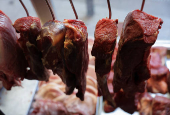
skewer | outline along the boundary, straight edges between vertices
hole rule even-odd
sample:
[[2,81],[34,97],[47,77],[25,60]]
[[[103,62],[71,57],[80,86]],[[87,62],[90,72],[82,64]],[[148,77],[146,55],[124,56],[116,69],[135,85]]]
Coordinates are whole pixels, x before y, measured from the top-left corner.
[[27,9],[22,1],[23,0],[19,0],[21,4],[25,10],[27,15],[27,17],[29,17],[29,13]]
[[73,10],[75,15],[76,19],[78,19],[78,16],[73,3],[72,0],[69,0]]
[[141,10],[142,12],[144,7],[145,1],[145,0],[143,0],[141,8]]
[[112,12],[111,11],[110,0],[107,0],[109,12],[109,19],[111,19]]
[[53,20],[55,20],[55,17],[52,9],[50,5],[48,0],[45,0],[47,4],[47,6],[48,6],[52,16]]

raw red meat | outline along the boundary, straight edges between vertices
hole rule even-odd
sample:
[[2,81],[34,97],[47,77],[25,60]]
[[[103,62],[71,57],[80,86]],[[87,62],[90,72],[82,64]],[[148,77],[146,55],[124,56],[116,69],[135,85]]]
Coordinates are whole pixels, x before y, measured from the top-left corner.
[[64,20],[64,22],[56,21],[57,20],[53,21],[50,21],[44,24],[41,31],[40,35],[37,40],[37,44],[39,49],[42,53],[43,58],[42,58],[44,66],[49,69],[53,69],[52,70],[54,74],[58,74],[66,85],[66,94],[71,94],[76,87],[78,90],[77,97],[79,97],[82,101],[84,98],[84,94],[86,86],[86,82],[85,75],[87,71],[88,65],[88,58],[89,60],[88,51],[88,41],[87,36],[88,36],[87,32],[87,28],[84,23],[84,22],[77,20]]
[[[86,87],[86,74],[88,67],[89,60],[88,49],[88,37],[87,28],[84,23],[83,21],[77,20],[67,20],[65,19],[63,23],[67,29],[66,32],[64,44],[64,55],[65,71],[63,76],[65,77],[64,80],[67,86],[66,91],[67,94],[71,94],[76,86],[77,90],[78,89],[77,97],[78,97],[82,100],[84,100],[84,95]],[[69,85],[72,84],[71,86]]]
[[110,105],[107,101],[104,101],[104,112],[109,113],[114,111],[117,107],[114,107]]
[[64,74],[63,74],[65,70],[64,61],[64,56],[63,52],[64,44],[66,29],[63,23],[59,21],[55,20],[51,20],[51,21],[46,22],[42,27],[40,34],[37,39],[37,44],[38,48],[42,53],[42,60],[43,64],[47,69],[51,69],[52,70],[54,74],[58,74],[60,76],[64,83],[65,83]]
[[16,31],[20,33],[20,37],[18,41],[25,55],[26,59],[28,62],[28,66],[30,69],[29,71],[28,69],[27,75],[24,77],[27,79],[45,80],[47,81],[49,77],[49,75],[48,70],[43,66],[42,59],[41,61],[42,56],[41,52],[38,50],[36,40],[38,35],[39,35],[41,28],[41,23],[39,18],[28,16],[30,17],[25,17],[17,19],[13,25],[16,30]]
[[149,79],[150,77],[150,71],[149,67],[150,63],[150,55],[149,57],[151,47],[155,42],[157,38],[159,32],[158,29],[160,29],[163,22],[162,19],[153,16],[139,10],[134,10],[127,15],[124,22],[121,36],[119,42],[118,51],[115,63],[114,64],[114,77],[113,84],[114,90],[115,92],[119,92],[121,88],[122,88],[124,92],[128,95],[132,95],[133,96],[135,92],[144,92],[145,88],[145,80]]
[[[151,79],[150,77],[147,81],[147,89],[149,92],[156,93],[162,93],[164,94],[168,92],[167,77],[168,79],[169,74],[169,70],[166,66],[162,65],[162,56],[160,55],[163,55],[158,52],[153,52],[149,55],[151,55],[150,65],[151,69],[150,68],[151,72]],[[158,48],[157,49],[158,51]]]
[[138,100],[136,100],[136,96],[137,94],[133,96],[129,97],[126,96],[126,93],[122,92],[124,91],[119,91],[119,92],[114,94],[114,100],[116,104],[117,107],[119,107],[125,111],[131,114],[135,112],[136,111],[137,111]]
[[139,104],[139,99],[140,99],[139,97],[143,94],[137,93],[133,96],[127,97],[125,93],[121,90],[122,91],[120,91],[111,95],[114,97],[112,97],[114,101],[116,106],[113,107],[109,105],[108,101],[106,100],[105,99],[104,106],[104,111],[107,113],[114,111],[115,109],[119,107],[126,112],[131,113],[129,114],[133,114],[136,110],[137,111],[139,107],[138,108]]
[[20,80],[23,80],[26,75],[26,71],[27,63],[24,54],[19,46],[17,42],[18,38],[17,37],[16,32],[13,26],[12,27],[12,23],[8,16],[7,16],[0,10],[0,47],[0,53],[1,51],[0,58],[0,79],[3,83],[3,86],[8,90],[10,90],[12,86],[20,86],[21,84]]
[[95,38],[91,54],[93,55],[91,56],[95,56],[95,71],[96,73],[99,90],[105,99],[108,100],[109,103],[114,106],[114,102],[113,101],[110,93],[107,86],[107,75],[110,71],[111,69],[112,55],[116,44],[117,34],[117,27],[118,19],[114,20],[106,18],[102,18],[104,19],[99,20],[97,24],[96,23],[95,34]]
[[43,64],[47,69],[51,69],[52,70],[54,74],[58,74],[63,80],[62,76],[63,68],[62,51],[61,51],[64,46],[64,39],[65,31],[66,31],[64,26],[62,22],[58,21],[54,20],[56,21],[49,21],[45,23],[42,27],[40,34],[37,39],[37,44],[38,48],[42,53],[42,60]]

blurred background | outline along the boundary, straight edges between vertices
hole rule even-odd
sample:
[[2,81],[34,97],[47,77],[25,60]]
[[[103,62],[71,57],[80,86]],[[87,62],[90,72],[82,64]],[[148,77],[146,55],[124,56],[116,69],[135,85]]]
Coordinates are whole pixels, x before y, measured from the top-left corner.
[[[22,83],[23,88],[21,87],[15,87],[10,91],[6,91],[4,88],[1,92],[0,90],[0,95],[3,94],[0,98],[0,109],[2,109],[7,115],[11,115],[14,113],[17,115],[25,115],[29,109],[30,103],[31,102],[34,95],[35,89],[36,91],[38,81],[35,80],[31,81],[25,80]],[[94,34],[95,26],[98,21],[103,18],[109,17],[109,13],[107,4],[107,0],[73,0],[74,5],[80,20],[84,21],[87,27],[88,33],[90,38],[93,38]],[[170,38],[170,0],[146,0],[145,5],[143,11],[147,13],[157,17],[162,18],[164,22],[158,36],[158,40],[163,41],[160,43],[167,43],[169,48],[170,46],[170,41],[169,36]],[[120,34],[122,25],[125,18],[127,14],[131,11],[136,9],[140,9],[142,2],[142,0],[110,0],[112,12],[112,19],[119,19],[118,30],[119,36]],[[52,19],[48,8],[44,0],[22,0],[26,6],[29,12],[30,16],[39,16],[42,20],[42,24]],[[18,0],[0,0],[0,10],[1,10],[11,19],[13,23],[19,18],[24,17],[26,17],[26,13],[25,11]],[[65,19],[75,19],[75,16],[71,7],[69,0],[50,0],[57,20],[62,21]],[[34,6],[36,6],[36,10],[35,11]],[[38,11],[38,14],[35,12]],[[20,106],[17,105],[19,104]]]
[[[88,30],[89,36],[93,36],[94,34],[95,26],[99,19],[101,19],[109,16],[109,13],[107,5],[107,0],[73,0],[73,2],[79,17],[79,19],[83,20],[87,26]],[[169,40],[170,32],[170,4],[170,0],[146,0],[143,12],[144,11],[147,13],[163,19],[164,22],[162,28],[158,37],[159,40]],[[122,24],[127,14],[131,11],[135,9],[140,9],[142,2],[142,0],[110,0],[112,9],[112,19],[118,19],[119,21],[119,32],[120,34]],[[26,16],[26,14],[23,8],[19,2],[19,0],[0,0],[0,10],[4,11],[10,18],[13,22],[18,18]],[[62,21],[65,19],[72,19],[76,18],[71,7],[69,0],[51,0],[51,3],[53,7],[56,17],[58,20]],[[37,16],[36,12],[32,4],[31,5],[31,0],[23,0],[31,16]],[[38,3],[37,7],[39,7],[39,10],[42,9],[43,14],[40,15],[45,15],[46,10],[48,10],[47,6],[45,6],[46,4],[43,5],[44,0],[33,0],[32,1]],[[49,20],[52,17],[48,17],[44,22]]]

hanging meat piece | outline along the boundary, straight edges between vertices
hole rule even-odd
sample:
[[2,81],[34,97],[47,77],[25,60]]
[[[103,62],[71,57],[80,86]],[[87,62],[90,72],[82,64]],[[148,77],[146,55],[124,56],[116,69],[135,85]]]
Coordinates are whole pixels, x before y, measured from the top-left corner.
[[0,79],[3,83],[3,86],[8,90],[10,90],[12,86],[20,86],[21,84],[20,80],[23,80],[26,75],[26,71],[27,63],[24,55],[21,48],[19,46],[17,42],[18,38],[17,37],[16,32],[13,26],[12,27],[12,23],[8,16],[6,16],[0,9],[0,53],[1,51],[0,58]]
[[65,19],[63,23],[67,29],[66,32],[64,44],[64,58],[65,70],[64,75],[63,75],[65,80],[64,80],[67,86],[66,88],[66,92],[67,94],[71,94],[73,92],[74,88],[77,88],[78,90],[77,97],[78,97],[82,100],[84,100],[84,95],[86,87],[86,74],[88,67],[89,58],[88,51],[88,37],[87,28],[84,23],[83,21],[77,20],[69,20]]
[[107,75],[110,71],[111,69],[112,55],[116,44],[117,32],[117,27],[118,19],[114,20],[106,18],[102,18],[104,19],[99,20],[97,24],[96,23],[95,35],[94,33],[95,38],[91,54],[93,55],[91,56],[95,56],[95,71],[96,73],[99,90],[104,97],[104,98],[108,100],[111,105],[114,105],[112,98],[107,86]]
[[42,27],[40,34],[37,39],[37,45],[38,49],[42,52],[42,60],[43,64],[47,69],[51,69],[52,70],[54,74],[58,74],[62,79],[63,69],[64,65],[63,67],[62,53],[62,49],[64,46],[64,39],[65,31],[66,31],[65,27],[62,22],[58,21],[54,20],[56,21],[49,21],[45,23]]
[[122,88],[127,95],[134,95],[135,92],[144,92],[145,86],[145,80],[146,80],[151,77],[150,76],[150,71],[149,67],[150,61],[150,55],[149,57],[151,47],[155,42],[157,38],[159,32],[158,29],[160,29],[163,22],[160,18],[155,17],[139,10],[134,10],[127,15],[124,22],[122,31],[121,36],[119,41],[118,52],[115,63],[114,64],[114,73],[115,71],[113,83],[114,91],[117,92]]
[[126,112],[131,113],[129,114],[133,114],[136,110],[137,111],[139,107],[138,108],[139,104],[139,97],[144,94],[138,93],[137,93],[133,96],[127,97],[126,94],[126,92],[125,94],[122,90],[120,91],[111,95],[114,97],[112,97],[114,101],[116,106],[113,107],[109,105],[108,101],[105,100],[104,105],[104,111],[107,113],[114,111],[115,109],[119,107]]
[[116,104],[117,107],[119,107],[125,111],[131,114],[132,114],[136,111],[137,111],[138,100],[136,98],[137,94],[133,95],[134,96],[128,97],[125,95],[127,94],[122,91],[118,91],[120,92],[114,94],[114,100]]
[[49,77],[49,75],[48,70],[43,66],[42,59],[41,61],[42,56],[41,52],[38,50],[36,40],[38,35],[39,35],[41,28],[41,23],[39,18],[28,16],[30,17],[25,17],[17,19],[13,25],[17,32],[20,33],[20,37],[18,41],[18,42],[24,53],[27,61],[28,61],[28,66],[30,69],[29,71],[28,69],[27,76],[24,78],[28,79],[45,80],[47,81]]
[[86,86],[86,82],[85,75],[87,71],[89,57],[88,56],[88,41],[87,36],[88,36],[87,32],[87,28],[84,23],[84,22],[77,20],[64,20],[64,22],[63,23],[58,21],[50,21],[44,24],[41,31],[40,35],[37,40],[37,44],[40,51],[42,52],[43,58],[42,58],[44,66],[52,70],[54,74],[58,74],[66,85],[66,94],[70,94],[73,92],[74,88],[78,89],[77,97],[79,97],[82,101],[84,98],[84,94]]

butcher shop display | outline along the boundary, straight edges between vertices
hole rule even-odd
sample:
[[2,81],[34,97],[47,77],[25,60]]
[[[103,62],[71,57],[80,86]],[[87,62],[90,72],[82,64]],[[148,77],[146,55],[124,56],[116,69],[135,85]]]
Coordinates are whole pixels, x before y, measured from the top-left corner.
[[[168,92],[169,78],[169,69],[164,65],[165,57],[168,50],[164,47],[151,47],[155,42],[163,21],[160,19],[147,14],[140,10],[135,10],[130,12],[125,19],[123,27],[118,46],[118,50],[115,50],[112,56],[112,62],[113,68],[108,75],[108,86],[115,104],[117,106],[111,106],[106,98],[104,101],[104,112],[109,113],[115,111],[119,107],[126,112],[132,114],[137,111],[142,115],[169,115],[169,98],[164,96],[160,96],[152,97],[148,92],[165,94]],[[113,80],[113,87],[111,84]]]
[[98,85],[99,91],[104,98],[107,99],[110,104],[114,106],[114,103],[112,99],[111,95],[107,86],[107,74],[110,72],[112,59],[112,55],[116,44],[117,34],[117,26],[118,22],[117,18],[116,20],[111,19],[111,11],[110,4],[109,0],[108,0],[109,12],[110,12],[109,17],[110,18],[104,18],[98,21],[98,22],[96,25],[95,32],[94,34],[95,38],[92,50],[91,52],[92,56],[95,56],[95,70],[97,78]]
[[[96,106],[97,100],[97,83],[94,69],[94,65],[90,65],[89,63],[88,68],[88,69],[86,77],[86,88],[84,97],[84,101],[82,101],[75,96],[76,92],[76,90],[73,91],[73,94],[69,95],[67,95],[64,93],[66,85],[62,82],[61,78],[57,75],[53,75],[51,71],[51,74],[48,82],[43,81],[39,82],[39,89],[35,97],[35,101],[32,106],[33,110],[31,114],[32,115],[39,115],[49,113],[47,114],[62,115],[73,114],[90,115],[94,115],[95,113]],[[90,56],[90,51],[89,54]]]
[[[142,113],[140,114],[143,115],[153,115],[151,114],[141,114],[146,111],[150,112],[151,109],[148,108],[147,104],[151,103],[146,101],[150,101],[150,97],[152,100],[152,96],[148,93],[146,92],[156,93],[154,94],[159,93],[164,94],[168,92],[168,84],[167,80],[169,77],[169,70],[167,70],[167,67],[163,65],[163,61],[157,59],[166,59],[163,57],[166,55],[166,51],[167,49],[163,47],[152,47],[151,50],[151,58],[150,62],[151,70],[151,78],[147,80],[147,86],[144,93],[135,93],[134,95],[130,96],[126,96],[122,89],[118,92],[116,94],[113,90],[112,82],[114,78],[114,72],[112,69],[111,71],[108,75],[108,84],[109,90],[111,93],[113,99],[114,99],[116,105],[117,106],[113,107],[109,104],[107,100],[104,101],[104,111],[107,113],[113,112],[114,111],[119,107],[123,110],[131,114],[132,114],[136,111],[138,111]],[[117,51],[116,48],[115,48],[112,60],[113,61]],[[161,53],[157,51],[164,49],[165,54],[162,55],[162,51]],[[139,105],[140,100],[143,107],[140,108],[140,110],[139,111],[140,104]],[[152,55],[152,53],[156,53],[158,55]],[[156,67],[154,72],[152,69],[154,67]],[[161,98],[164,98],[165,100],[169,98],[163,97]],[[163,69],[159,69],[160,66]],[[113,64],[115,63],[113,62],[112,62]],[[153,76],[156,75],[157,75],[158,76]],[[142,99],[140,98],[143,97]],[[146,100],[145,98],[146,96]],[[160,57],[161,55],[161,58]],[[156,74],[155,73],[156,71]]]
[[[27,17],[20,18],[15,21],[13,26],[19,34],[20,32],[20,36],[18,40],[18,43],[23,51],[26,59],[28,63],[28,68],[29,66],[30,70],[27,70],[27,76],[26,74],[25,78],[28,79],[44,80],[48,81],[49,75],[48,70],[43,66],[42,59],[41,61],[42,56],[41,52],[38,50],[37,45],[36,39],[40,33],[41,29],[41,23],[39,18],[30,16],[29,15],[28,11],[26,9],[27,15]],[[24,7],[25,9],[25,7],[21,0],[20,1]]]
[[54,74],[58,74],[66,85],[66,94],[70,94],[73,93],[74,89],[77,88],[78,90],[77,97],[78,97],[82,100],[84,100],[84,95],[86,87],[86,74],[88,66],[89,57],[88,52],[88,41],[87,36],[88,38],[87,28],[84,23],[83,21],[76,19],[66,19],[62,22],[58,21],[53,18],[53,20],[46,22],[42,27],[40,34],[37,39],[38,48],[42,53],[43,58],[42,56],[43,65],[47,68],[52,70]]
[[144,92],[146,80],[150,78],[150,69],[149,65],[150,59],[150,51],[151,47],[155,42],[157,38],[159,32],[158,30],[160,29],[163,22],[162,19],[155,17],[144,12],[139,10],[134,10],[127,15],[124,22],[121,35],[120,37],[117,55],[116,60],[114,64],[114,77],[113,82],[114,92],[118,92],[122,88],[124,92],[128,95],[132,95],[137,92]]
[[[159,47],[158,47],[155,47],[151,48],[151,54],[150,52],[151,57],[150,62],[151,78],[150,77],[147,81],[147,88],[148,92],[156,93],[160,93],[165,94],[168,92],[168,83],[167,85],[169,74],[169,69],[164,65],[163,64],[163,58],[166,58],[163,56],[161,56],[161,54],[157,52],[156,53],[156,49],[164,49]],[[166,48],[165,51],[166,53]]]
[[69,0],[76,19],[70,19],[58,20],[55,16],[51,4],[48,0],[44,0],[51,14],[52,19],[41,25],[41,20],[37,17],[30,16],[28,11],[22,0],[19,0],[27,15],[18,19],[13,23],[10,19],[4,12],[0,10],[0,89],[11,90],[12,87],[17,86],[22,86],[21,82],[25,79],[30,80],[37,80],[38,89],[35,92],[35,97],[31,101],[29,113],[33,115],[100,115],[100,108],[105,114],[115,112],[118,108],[130,114],[137,112],[141,115],[170,115],[170,100],[169,96],[170,90],[170,71],[166,62],[169,60],[167,57],[169,49],[167,47],[159,46],[154,46],[157,40],[158,35],[163,23],[162,19],[154,16],[143,11],[145,0],[142,1],[141,9],[134,10],[128,13],[124,20],[121,32],[120,39],[118,33],[120,25],[117,19],[111,19],[112,15],[110,3],[110,0],[107,0],[107,3],[109,11],[109,17],[103,18],[98,21],[95,27],[94,33],[94,37],[88,37],[87,27],[85,23],[79,19],[72,0]]
[[27,73],[26,69],[27,65],[27,61],[26,60],[23,52],[22,51],[22,50],[17,42],[18,42],[18,38],[14,26],[13,28],[12,23],[8,16],[6,16],[0,9],[0,37],[1,35],[0,40],[1,45],[0,52],[1,52],[0,57],[0,79],[2,82],[4,87],[8,90],[10,90],[12,86],[21,86],[21,80],[23,80]]

